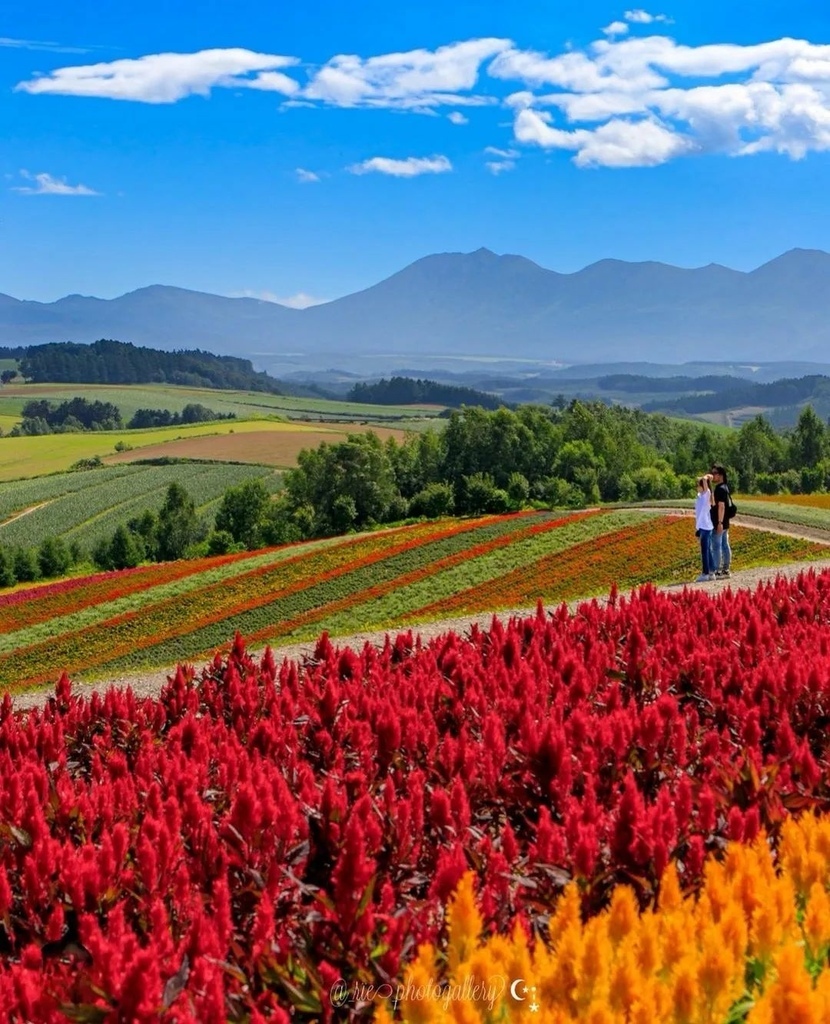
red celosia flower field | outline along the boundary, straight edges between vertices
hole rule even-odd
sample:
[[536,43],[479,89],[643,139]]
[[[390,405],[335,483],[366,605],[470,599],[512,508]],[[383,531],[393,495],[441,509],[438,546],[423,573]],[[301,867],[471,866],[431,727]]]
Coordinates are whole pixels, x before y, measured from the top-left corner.
[[578,877],[586,914],[602,907],[613,885],[625,881],[647,903],[669,858],[677,859],[685,888],[696,887],[705,855],[765,827],[773,839],[788,812],[830,805],[826,771],[830,738],[830,574],[811,573],[744,592],[664,594],[646,586],[632,597],[503,623],[422,645],[406,633],[382,649],[336,650],[324,636],[307,664],[253,662],[238,642],[226,662],[218,658],[197,680],[180,670],[156,701],[116,692],[88,701],[73,697],[66,678],[44,711],[14,714],[8,696],[0,709],[0,1005],[5,1020],[51,1022],[70,1020],[212,1022],[334,1018],[327,992],[336,981],[377,984],[399,976],[418,944],[440,935],[443,905],[466,870],[478,872],[484,923],[501,928],[520,914],[532,928],[544,925],[564,884]]

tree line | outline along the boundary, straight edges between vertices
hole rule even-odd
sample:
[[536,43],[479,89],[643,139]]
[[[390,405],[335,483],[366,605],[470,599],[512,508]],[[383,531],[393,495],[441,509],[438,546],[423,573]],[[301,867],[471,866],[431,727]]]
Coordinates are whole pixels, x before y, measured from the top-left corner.
[[[38,436],[50,434],[83,431],[109,431],[123,429],[124,425],[120,409],[111,402],[90,401],[80,396],[57,404],[41,399],[29,401],[23,406],[21,422],[12,428],[9,436]],[[172,426],[237,418],[235,413],[219,413],[199,403],[190,403],[180,412],[158,409],[138,409],[126,425],[126,429],[140,429],[149,427]]]
[[346,396],[347,401],[369,404],[392,405],[427,404],[443,405],[452,408],[459,408],[463,405],[477,406],[493,410],[499,408],[503,403],[499,397],[470,387],[443,384],[432,380],[395,376],[389,379],[384,379],[371,383],[355,383]]
[[249,360],[228,356],[219,356],[200,350],[181,350],[167,352],[109,339],[101,339],[92,344],[52,343],[27,347],[20,358],[19,373],[33,383],[171,384],[222,389],[237,389],[281,394],[285,393],[285,386],[264,372],[256,371]]

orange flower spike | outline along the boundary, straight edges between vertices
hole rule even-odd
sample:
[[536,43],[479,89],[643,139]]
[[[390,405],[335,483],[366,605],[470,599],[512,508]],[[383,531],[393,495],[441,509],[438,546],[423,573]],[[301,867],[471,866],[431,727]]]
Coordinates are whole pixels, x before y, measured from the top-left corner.
[[463,876],[448,906],[447,913],[449,938],[448,943],[448,958],[450,973],[454,974],[460,964],[464,962],[477,947],[483,925],[475,894],[475,874],[468,871]]
[[581,1006],[587,1005],[594,1000],[603,998],[607,995],[609,967],[613,961],[614,951],[608,935],[608,918],[604,915],[589,920],[585,926],[578,975],[578,1001]]
[[688,955],[676,967],[671,978],[671,1010],[673,1014],[675,1024],[692,1024],[696,1016],[696,1009],[700,1001],[696,961],[694,957]]
[[636,939],[636,955],[638,966],[644,978],[648,978],[657,972],[660,966],[660,949],[661,945],[660,936],[660,920],[653,912],[645,912],[640,919],[640,925]]
[[608,1001],[612,1009],[621,1016],[627,1018],[642,986],[642,976],[638,967],[632,942],[626,942],[618,952],[617,960],[611,971],[611,980]]
[[614,891],[608,913],[608,935],[612,945],[617,946],[635,930],[638,922],[638,908],[634,891],[628,886],[619,884]]
[[611,1011],[607,1004],[602,1001],[597,1001],[590,1006],[585,1016],[579,1019],[584,1020],[585,1024],[616,1024],[620,1018]]
[[744,961],[737,961],[728,945],[723,939],[720,928],[711,924],[705,936],[698,964],[698,982],[702,998],[710,1009],[710,1020],[720,1020],[743,987]]
[[682,906],[683,902],[682,892],[675,862],[671,861],[661,875],[658,902],[658,909],[661,915],[675,911]]
[[728,885],[725,865],[711,858],[706,865],[704,877],[704,890],[709,902],[709,916],[711,920],[717,922],[730,900],[730,886]]
[[830,897],[822,885],[816,881],[811,888],[805,912],[803,923],[803,928],[810,950],[814,957],[818,955],[819,951],[830,942]]
[[804,965],[802,951],[795,945],[788,945],[782,949],[776,960],[777,976],[748,1016],[747,1024],[820,1024],[817,1002],[814,998],[809,975]]
[[552,946],[556,947],[559,936],[564,934],[572,925],[580,926],[581,916],[580,898],[578,886],[575,882],[571,882],[564,889],[556,905],[555,911],[548,924],[548,930]]
[[661,938],[663,965],[668,969],[672,968],[694,949],[694,935],[684,915],[676,913],[670,916],[662,915],[659,919]]
[[642,984],[630,1012],[629,1019],[629,1024],[659,1024],[670,1019],[669,1014],[668,992],[665,986],[654,980],[650,980]]
[[750,951],[763,961],[768,960],[778,948],[783,940],[784,934],[779,917],[778,908],[778,900],[773,896],[757,908],[753,915],[750,930]]
[[419,957],[411,965],[399,990],[401,996],[399,1006],[404,1021],[408,1024],[445,1024],[446,1018],[442,1003],[429,998],[429,994],[436,986],[436,981],[431,946],[422,946],[419,951]]
[[807,850],[805,831],[792,820],[788,820],[783,825],[779,849],[779,863],[785,873],[789,875],[798,893],[806,897],[810,887],[805,884]]
[[725,911],[720,923],[720,930],[723,942],[728,947],[733,958],[737,961],[742,962],[747,954],[747,949],[749,942],[749,930],[747,919],[739,902],[733,901]]

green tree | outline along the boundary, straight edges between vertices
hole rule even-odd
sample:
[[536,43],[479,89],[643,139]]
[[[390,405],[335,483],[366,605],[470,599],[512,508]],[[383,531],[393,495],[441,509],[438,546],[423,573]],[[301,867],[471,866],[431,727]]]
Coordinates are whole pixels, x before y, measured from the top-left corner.
[[270,500],[270,496],[262,480],[258,478],[243,481],[240,485],[226,489],[216,516],[216,530],[229,533],[234,541],[243,545],[250,551],[260,545],[262,528]]
[[168,487],[164,503],[159,513],[158,519],[157,552],[160,561],[176,560],[184,557],[187,549],[199,539],[199,522],[193,498],[189,494],[179,483],[173,482]]
[[823,457],[827,441],[827,432],[824,424],[812,407],[808,405],[801,412],[791,438],[790,446],[792,463],[795,468],[816,467]]
[[0,587],[11,587],[17,582],[15,574],[14,561],[13,553],[6,548],[0,547]]
[[108,557],[110,567],[119,570],[136,567],[144,560],[145,552],[139,538],[124,526],[120,525],[116,530],[109,544]]
[[428,518],[435,518],[452,514],[455,504],[453,488],[446,482],[429,483],[425,488],[413,496],[410,502],[409,512],[413,516],[424,516]]
[[72,563],[71,554],[65,542],[60,538],[52,536],[44,539],[38,550],[37,556],[40,572],[43,577],[48,579],[66,575]]
[[40,570],[37,557],[37,552],[29,548],[17,548],[14,552],[14,572],[17,582],[29,582],[36,581],[40,576]]
[[0,382],[5,385],[9,383],[14,380],[17,375],[17,371],[13,369],[4,369],[0,375]]

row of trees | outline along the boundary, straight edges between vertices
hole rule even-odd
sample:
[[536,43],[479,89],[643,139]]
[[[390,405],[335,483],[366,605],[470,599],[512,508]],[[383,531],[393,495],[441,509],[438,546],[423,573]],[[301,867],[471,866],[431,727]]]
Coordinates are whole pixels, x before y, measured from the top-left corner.
[[199,350],[184,350],[167,352],[113,340],[103,339],[89,345],[70,342],[28,346],[20,361],[19,370],[22,376],[35,383],[102,383],[117,384],[164,383],[225,389],[239,389],[282,394],[284,389],[280,382],[263,372],[255,371],[250,361],[236,357],[216,355]]
[[[11,429],[10,436],[37,436],[59,433],[86,431],[110,431],[123,429],[124,425],[119,408],[111,402],[89,401],[81,396],[57,404],[41,399],[29,401],[23,406],[21,422]],[[235,413],[219,413],[199,403],[188,403],[180,413],[162,409],[138,409],[127,424],[127,429],[142,429],[152,427],[175,426],[237,418]]]
[[77,542],[68,544],[60,537],[48,537],[37,547],[0,547],[0,587],[7,587],[22,583],[65,576],[73,566],[84,560],[84,554]]

